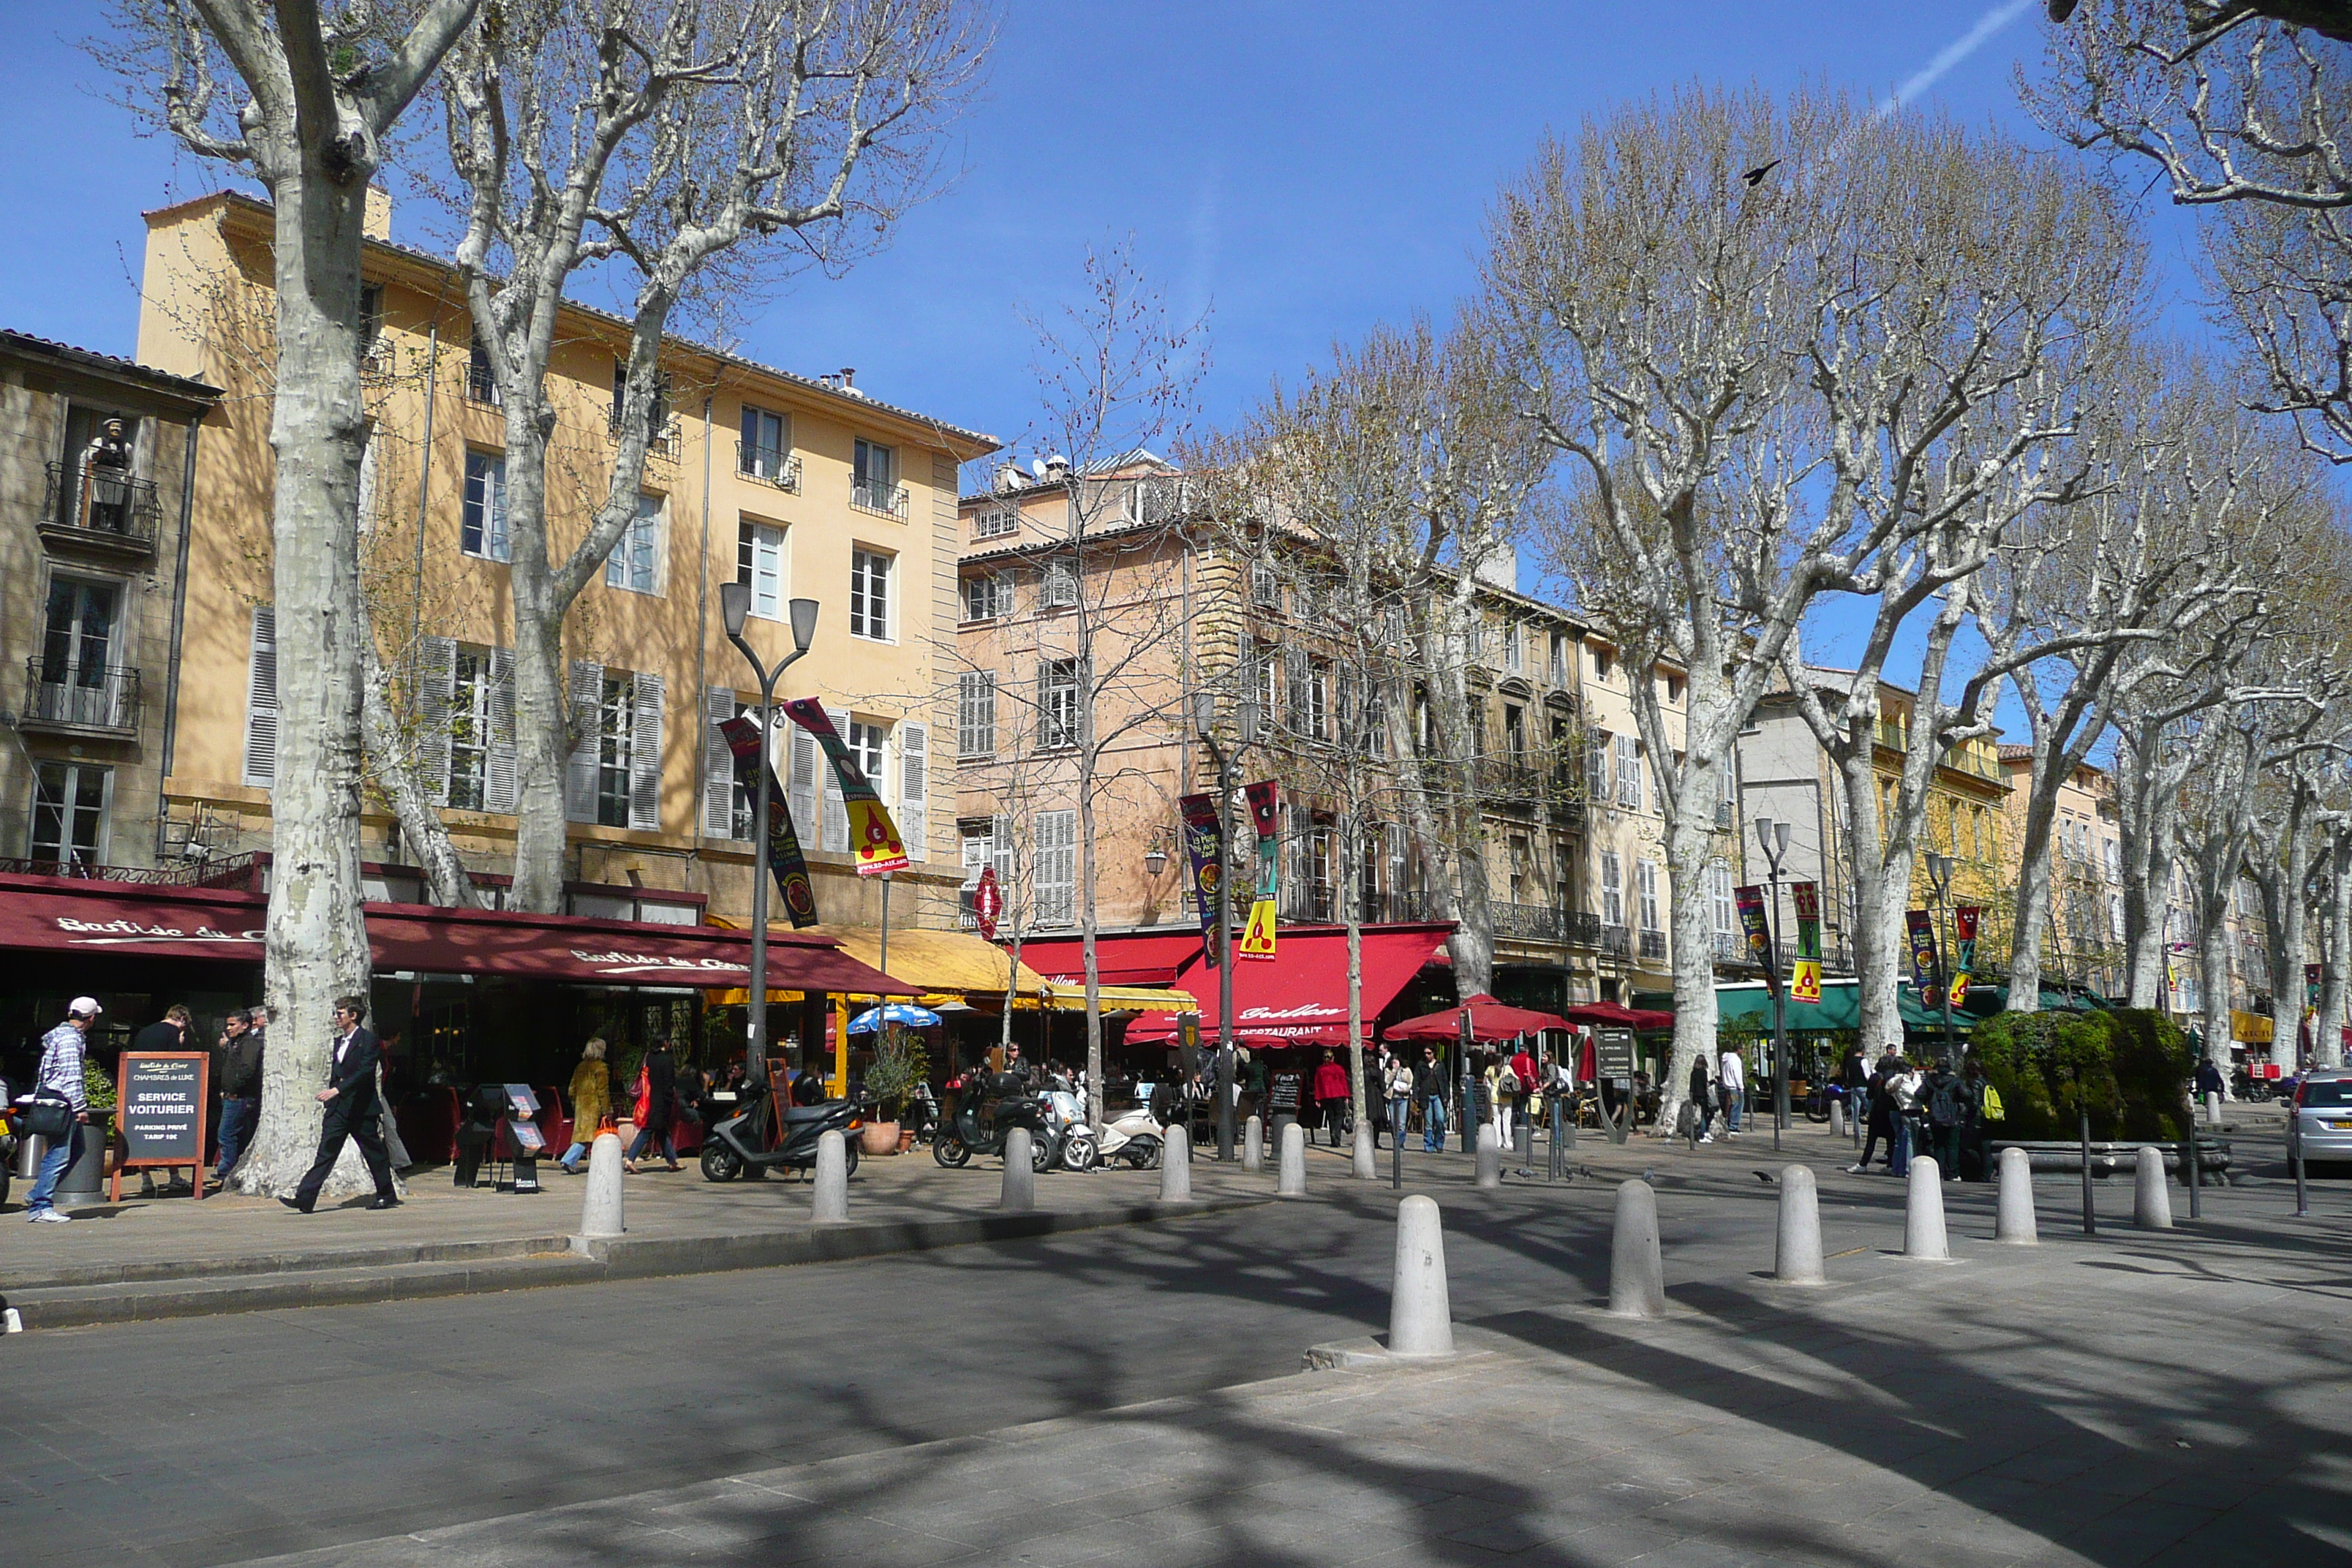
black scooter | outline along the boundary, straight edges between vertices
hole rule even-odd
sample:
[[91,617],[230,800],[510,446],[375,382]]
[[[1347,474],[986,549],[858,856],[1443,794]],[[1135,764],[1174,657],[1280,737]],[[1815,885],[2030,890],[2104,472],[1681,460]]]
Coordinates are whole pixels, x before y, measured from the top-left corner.
[[[932,1145],[935,1162],[943,1168],[961,1168],[975,1155],[1002,1157],[1009,1133],[1018,1126],[1030,1131],[1032,1169],[1041,1173],[1051,1167],[1059,1153],[1059,1140],[1046,1127],[1044,1106],[1035,1092],[1015,1075],[973,1074],[960,1084],[962,1093],[954,1117],[939,1124]],[[993,1114],[983,1127],[979,1115],[982,1104],[993,1105]]]
[[744,1091],[754,1099],[751,1107],[707,1129],[699,1161],[702,1174],[711,1183],[729,1183],[747,1174],[757,1180],[772,1169],[814,1170],[820,1138],[826,1131],[843,1132],[845,1173],[854,1175],[859,1158],[859,1139],[852,1135],[862,1124],[869,1106],[848,1100],[832,1100],[807,1107],[783,1105],[781,1135],[770,1140],[775,1104],[772,1094],[749,1085]]

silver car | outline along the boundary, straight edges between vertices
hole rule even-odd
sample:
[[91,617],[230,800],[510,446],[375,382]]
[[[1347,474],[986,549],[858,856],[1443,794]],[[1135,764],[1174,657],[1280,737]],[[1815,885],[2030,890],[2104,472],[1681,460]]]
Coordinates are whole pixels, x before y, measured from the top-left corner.
[[2305,1165],[2315,1174],[2332,1165],[2352,1163],[2352,1068],[2313,1068],[2305,1074],[2295,1094],[2295,1111]]

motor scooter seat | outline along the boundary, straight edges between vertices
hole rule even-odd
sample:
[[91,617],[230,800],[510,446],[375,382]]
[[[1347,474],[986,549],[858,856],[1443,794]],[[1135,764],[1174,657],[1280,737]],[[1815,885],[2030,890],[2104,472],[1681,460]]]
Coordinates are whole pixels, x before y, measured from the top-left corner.
[[786,1108],[782,1121],[787,1124],[805,1123],[823,1120],[833,1114],[835,1104],[827,1103],[814,1106],[802,1107],[797,1106]]

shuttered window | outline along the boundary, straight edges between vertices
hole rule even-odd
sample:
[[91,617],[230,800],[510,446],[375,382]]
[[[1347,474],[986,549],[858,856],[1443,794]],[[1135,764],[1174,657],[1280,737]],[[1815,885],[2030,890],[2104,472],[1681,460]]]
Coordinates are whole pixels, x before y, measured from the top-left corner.
[[1040,928],[1065,927],[1075,923],[1076,813],[1074,808],[1037,812],[1034,825],[1034,844],[1033,858],[1035,883],[1034,924]]
[[257,605],[252,612],[249,655],[248,697],[242,782],[247,785],[267,789],[274,786],[278,713],[274,607]]
[[707,689],[705,694],[703,834],[712,837],[748,841],[752,837],[753,793],[757,782],[756,763],[739,766],[720,726],[740,714],[748,714],[756,724],[757,719],[730,689]]
[[959,678],[958,730],[958,755],[960,760],[992,759],[996,751],[996,719],[997,677],[993,671],[962,673]]
[[504,496],[505,478],[503,455],[469,451],[467,455],[462,509],[461,548],[465,554],[499,562],[509,560],[509,531]]
[[[818,771],[822,773],[823,802],[821,847],[827,851],[838,853],[847,852],[850,847],[848,823],[837,773],[821,754],[817,759]],[[850,729],[850,717],[846,710],[828,708],[825,711],[836,734],[848,740]]]
[[928,860],[928,808],[929,777],[928,725],[911,721],[899,723],[900,767],[898,821],[906,852],[911,861],[921,862]]

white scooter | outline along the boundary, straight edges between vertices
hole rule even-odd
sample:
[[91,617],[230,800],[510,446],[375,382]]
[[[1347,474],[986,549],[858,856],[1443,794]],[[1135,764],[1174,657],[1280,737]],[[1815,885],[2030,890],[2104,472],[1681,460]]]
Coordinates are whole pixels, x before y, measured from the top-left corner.
[[1087,1121],[1084,1103],[1072,1089],[1056,1088],[1041,1091],[1038,1098],[1045,1108],[1046,1127],[1056,1142],[1056,1156],[1062,1167],[1073,1172],[1086,1172],[1099,1159],[1093,1131]]
[[1163,1149],[1163,1129],[1146,1106],[1138,1106],[1108,1122],[1095,1158],[1105,1164],[1115,1158],[1138,1170],[1157,1168]]

